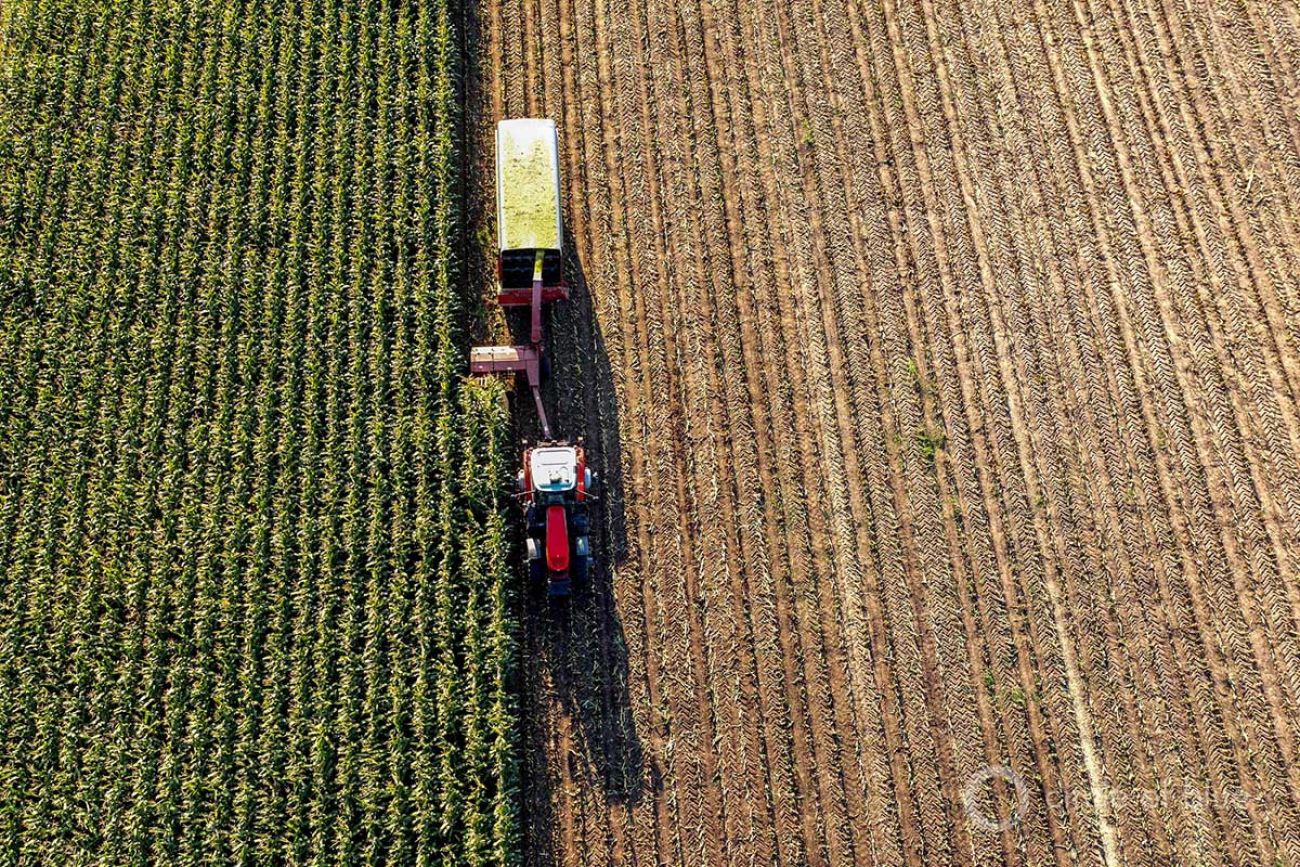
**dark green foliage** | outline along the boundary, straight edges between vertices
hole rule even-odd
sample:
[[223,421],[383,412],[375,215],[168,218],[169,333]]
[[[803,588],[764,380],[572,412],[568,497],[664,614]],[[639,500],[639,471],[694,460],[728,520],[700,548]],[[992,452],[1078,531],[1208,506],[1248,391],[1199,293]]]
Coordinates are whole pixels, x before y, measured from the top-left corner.
[[465,346],[458,327],[471,300],[461,289],[457,17],[446,1],[241,0],[19,0],[2,4],[0,50],[0,865],[61,863],[146,864],[518,864],[512,602],[499,491],[508,471],[500,385],[462,384]]

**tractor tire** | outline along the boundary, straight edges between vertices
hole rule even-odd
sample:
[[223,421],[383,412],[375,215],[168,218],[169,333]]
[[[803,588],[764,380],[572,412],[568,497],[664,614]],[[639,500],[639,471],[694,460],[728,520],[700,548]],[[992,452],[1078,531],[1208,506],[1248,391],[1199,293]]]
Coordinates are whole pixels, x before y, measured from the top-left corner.
[[[539,586],[545,582],[545,560],[541,553],[541,542],[531,537],[526,540],[526,564],[529,574],[530,585]],[[538,556],[529,556],[534,554]]]
[[570,575],[574,590],[581,591],[585,591],[588,586],[588,582],[590,563],[591,558],[589,556],[576,557],[571,564],[571,571]]
[[544,513],[535,505],[530,505],[527,509],[525,518],[527,530],[530,536],[540,538],[544,537],[545,531],[545,524]]

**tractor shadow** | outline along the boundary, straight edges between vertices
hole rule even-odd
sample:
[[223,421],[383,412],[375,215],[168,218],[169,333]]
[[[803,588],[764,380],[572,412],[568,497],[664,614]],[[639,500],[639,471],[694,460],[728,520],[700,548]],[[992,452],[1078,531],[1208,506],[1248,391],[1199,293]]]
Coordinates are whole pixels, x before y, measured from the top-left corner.
[[[555,814],[572,789],[600,793],[609,806],[625,809],[643,800],[647,765],[632,709],[627,645],[614,587],[614,573],[628,559],[619,411],[613,375],[604,340],[572,238],[567,236],[566,274],[571,284],[570,299],[550,307],[546,341],[553,374],[543,391],[555,438],[581,439],[589,464],[599,475],[598,499],[589,513],[595,558],[585,586],[577,586],[568,600],[547,598],[544,587],[530,586],[524,596],[523,712],[527,754],[523,763],[524,820],[530,863],[548,863],[558,848],[553,837],[564,823]],[[514,414],[522,437],[535,442],[541,435],[526,389],[515,389]],[[527,325],[512,318],[511,329],[518,338]]]
[[[520,552],[516,552],[516,575],[521,622],[518,686],[520,698],[520,766],[525,860],[530,864],[548,864],[560,861],[564,820],[557,811],[580,815],[592,794],[603,798],[610,809],[627,809],[643,800],[647,786],[659,786],[648,767],[632,711],[627,647],[612,576],[628,557],[619,410],[612,369],[574,238],[566,231],[566,275],[571,285],[570,300],[549,305],[546,338],[553,374],[543,393],[555,437],[582,438],[589,464],[600,476],[599,498],[589,513],[595,559],[586,585],[567,600],[550,600],[542,587],[529,587]],[[490,303],[470,306],[462,326],[475,337],[505,342],[504,329],[520,344],[528,339],[527,311],[504,314],[491,301],[495,284],[495,119],[490,90],[490,66],[467,63],[461,83],[467,111],[464,130],[465,190],[462,233],[466,279]],[[537,441],[542,435],[525,385],[513,389],[511,400],[517,440]],[[481,12],[470,11],[465,15],[464,57],[484,57]],[[522,538],[522,515],[517,515],[517,538]]]
[[[628,555],[619,413],[611,366],[581,265],[571,251],[565,268],[571,287],[570,299],[552,307],[548,344],[553,374],[545,394],[548,407],[554,407],[553,431],[557,437],[581,438],[589,464],[600,474],[599,498],[590,512],[595,558],[586,586],[579,586],[568,600],[548,600],[542,588],[530,588],[528,597],[530,638],[549,672],[552,695],[541,697],[556,700],[570,725],[567,737],[572,740],[562,756],[554,749],[551,754],[569,763],[567,768],[551,767],[568,778],[600,789],[609,804],[630,805],[641,801],[645,760],[632,711],[628,682],[628,651],[614,589],[614,570],[624,563]],[[576,249],[572,238],[565,238],[568,251]]]

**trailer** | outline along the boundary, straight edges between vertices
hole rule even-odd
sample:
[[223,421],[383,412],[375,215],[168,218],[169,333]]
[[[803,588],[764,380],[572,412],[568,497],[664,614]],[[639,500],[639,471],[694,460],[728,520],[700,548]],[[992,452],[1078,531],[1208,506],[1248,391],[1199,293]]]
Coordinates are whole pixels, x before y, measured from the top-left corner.
[[506,308],[528,306],[531,312],[528,345],[475,347],[471,353],[471,372],[478,374],[523,374],[532,393],[544,438],[551,439],[551,430],[540,391],[546,362],[543,341],[543,307],[547,303],[568,298],[569,291],[563,275],[563,239],[557,130],[553,119],[515,119],[498,122],[496,138],[496,169],[498,234],[497,257],[497,302]]
[[497,234],[497,302],[505,308],[529,307],[529,339],[527,344],[476,347],[471,350],[470,369],[474,375],[521,375],[530,389],[544,441],[525,450],[516,484],[525,510],[525,551],[529,575],[536,581],[545,580],[550,596],[568,596],[574,583],[584,582],[592,559],[587,509],[597,482],[596,474],[586,466],[582,445],[554,437],[544,404],[542,385],[547,368],[543,319],[545,304],[570,297],[564,274],[564,253],[557,132],[553,119],[516,119],[500,121],[496,130]]
[[504,306],[530,305],[537,256],[541,257],[542,302],[567,299],[568,291],[563,272],[563,238],[557,129],[554,121],[547,119],[514,119],[498,123],[496,139],[496,168],[498,235],[498,303]]

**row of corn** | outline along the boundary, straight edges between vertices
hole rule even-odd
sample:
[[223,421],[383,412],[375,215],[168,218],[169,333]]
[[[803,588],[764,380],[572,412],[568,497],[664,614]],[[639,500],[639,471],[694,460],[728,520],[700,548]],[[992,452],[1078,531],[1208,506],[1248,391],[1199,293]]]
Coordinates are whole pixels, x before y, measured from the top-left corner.
[[4,0],[0,23],[0,864],[517,864],[514,674],[515,630],[500,502],[507,422],[496,384],[463,384],[461,323],[472,304],[461,287],[459,10],[440,0]]

